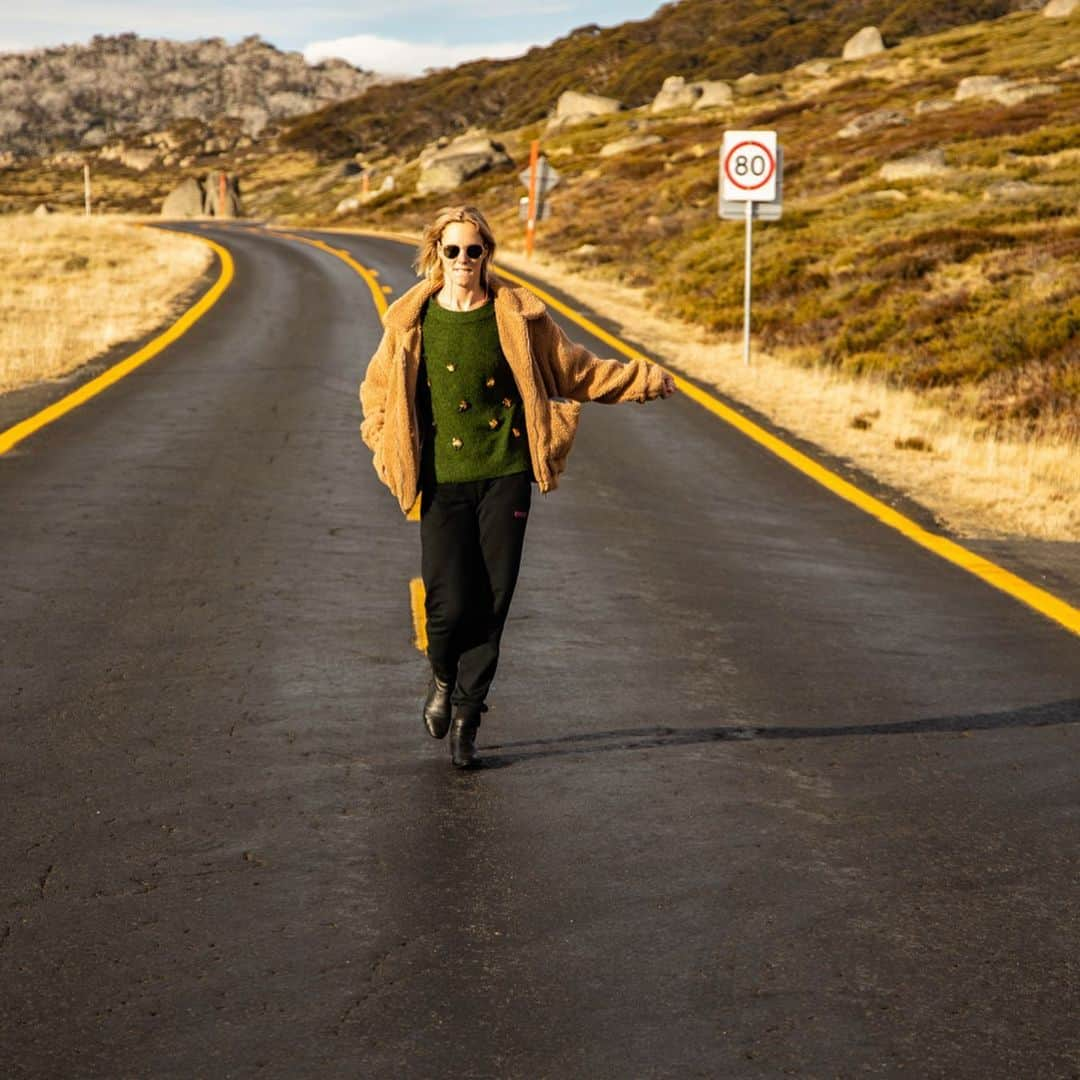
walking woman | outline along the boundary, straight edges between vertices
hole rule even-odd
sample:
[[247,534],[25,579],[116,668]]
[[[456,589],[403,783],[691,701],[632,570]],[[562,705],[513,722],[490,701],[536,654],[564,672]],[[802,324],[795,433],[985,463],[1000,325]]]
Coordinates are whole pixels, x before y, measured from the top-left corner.
[[519,572],[533,481],[542,493],[556,488],[575,434],[581,402],[640,402],[674,393],[673,378],[658,366],[642,361],[601,360],[566,338],[531,291],[506,285],[490,270],[497,243],[483,214],[471,206],[444,208],[425,232],[414,266],[424,279],[391,305],[384,318],[384,334],[360,388],[363,440],[374,453],[374,468],[407,513],[420,493],[422,566],[431,677],[422,715],[429,735],[440,740],[449,732],[453,765],[467,768],[474,760],[476,735],[499,658],[500,641]]

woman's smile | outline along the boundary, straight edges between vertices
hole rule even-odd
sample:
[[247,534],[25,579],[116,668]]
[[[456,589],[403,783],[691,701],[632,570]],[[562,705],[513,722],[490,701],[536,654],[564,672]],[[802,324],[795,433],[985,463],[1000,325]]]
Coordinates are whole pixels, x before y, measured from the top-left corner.
[[480,231],[473,223],[467,222],[452,222],[446,226],[438,242],[438,256],[442,264],[445,284],[439,295],[437,302],[451,310],[468,310],[485,302],[487,295],[485,276],[485,264],[488,257],[488,248]]

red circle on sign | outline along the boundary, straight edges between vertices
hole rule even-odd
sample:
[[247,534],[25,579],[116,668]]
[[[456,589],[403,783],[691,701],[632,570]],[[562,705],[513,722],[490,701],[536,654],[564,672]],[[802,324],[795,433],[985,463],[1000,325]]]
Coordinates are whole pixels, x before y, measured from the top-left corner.
[[[746,191],[756,190],[766,185],[774,175],[776,168],[776,161],[767,146],[755,140],[746,140],[732,147],[724,161],[724,172],[728,179],[737,187]],[[769,165],[767,173],[758,181],[752,184],[745,184],[736,179],[731,173],[729,164],[736,152],[742,148],[751,146],[758,148],[764,155]]]

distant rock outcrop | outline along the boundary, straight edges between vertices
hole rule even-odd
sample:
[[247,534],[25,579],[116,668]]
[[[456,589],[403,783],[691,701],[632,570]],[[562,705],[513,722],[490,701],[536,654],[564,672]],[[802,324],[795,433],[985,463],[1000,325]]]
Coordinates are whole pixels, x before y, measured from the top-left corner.
[[731,86],[725,82],[717,80],[710,80],[691,84],[700,89],[701,93],[693,107],[696,110],[725,106],[732,103],[734,96]]
[[416,189],[418,194],[426,194],[453,191],[469,179],[492,168],[512,163],[502,144],[494,141],[484,132],[469,132],[449,142],[439,141],[444,145],[434,144],[422,151],[419,158],[421,170]]
[[158,155],[154,150],[129,147],[122,143],[114,145],[104,146],[98,152],[99,159],[117,161],[127,167],[140,172],[145,171],[158,161]]
[[204,212],[204,192],[201,182],[191,176],[183,180],[166,196],[161,209],[161,216],[174,219],[192,218],[202,216]]
[[748,72],[734,81],[733,86],[736,93],[745,97],[760,95],[765,93],[776,85],[775,79],[772,79],[768,76],[760,75],[755,72]]
[[687,83],[683,76],[672,76],[667,78],[651,104],[651,112],[660,112],[683,108],[700,109],[727,105],[731,103],[734,95],[730,86],[724,81],[704,81]]
[[879,174],[883,179],[891,181],[909,179],[918,179],[945,174],[949,171],[943,150],[935,149],[922,152],[886,163],[880,167]]
[[687,84],[683,76],[676,75],[666,78],[651,105],[651,111],[658,112],[692,107],[700,95],[694,84]]
[[1013,83],[1002,91],[996,98],[1001,104],[1009,106],[1016,105],[1036,97],[1059,93],[1060,87],[1056,85],[1047,83],[1034,82],[1025,84]]
[[954,95],[956,102],[975,99],[990,100],[1006,106],[1016,105],[1035,97],[1059,92],[1059,88],[1053,84],[1036,82],[1020,83],[998,76],[970,76],[960,80]]
[[993,99],[1003,90],[1010,85],[1009,80],[999,76],[970,76],[961,79],[957,86],[954,96],[956,101],[961,101],[973,99]]
[[916,116],[921,116],[948,110],[953,108],[953,102],[946,99],[929,99],[917,102],[914,107],[914,112]]
[[59,145],[100,147],[124,132],[168,127],[186,117],[208,122],[225,115],[236,117],[249,134],[258,134],[269,122],[309,111],[358,94],[380,79],[339,59],[310,66],[299,52],[282,52],[253,35],[232,47],[219,37],[186,43],[142,38],[132,34],[97,36],[89,43],[0,55],[0,138],[5,148],[22,155],[42,155]]
[[468,180],[490,168],[491,164],[489,157],[482,154],[462,154],[436,160],[423,170],[418,180],[416,190],[419,195],[448,192],[455,190]]
[[166,197],[161,207],[161,216],[168,218],[190,218],[204,216],[231,218],[241,216],[242,212],[238,177],[222,172],[211,172],[204,181],[193,177],[184,178]]
[[1053,188],[1048,185],[1035,184],[1018,180],[1007,180],[997,182],[989,186],[983,193],[983,199],[987,201],[1021,201],[1043,197],[1052,194]]
[[592,117],[621,111],[624,107],[622,103],[613,98],[575,91],[565,91],[559,97],[554,114],[549,121],[549,128],[566,126],[582,122]]
[[883,52],[885,48],[881,34],[877,27],[869,26],[863,28],[847,40],[843,48],[842,55],[843,60],[850,61],[862,59]]
[[878,109],[855,118],[837,132],[839,138],[853,138],[882,128],[898,126],[909,123],[908,117],[901,111],[889,109]]
[[600,157],[609,157],[658,144],[663,141],[660,136],[652,134],[637,134],[633,133],[604,145],[599,152]]

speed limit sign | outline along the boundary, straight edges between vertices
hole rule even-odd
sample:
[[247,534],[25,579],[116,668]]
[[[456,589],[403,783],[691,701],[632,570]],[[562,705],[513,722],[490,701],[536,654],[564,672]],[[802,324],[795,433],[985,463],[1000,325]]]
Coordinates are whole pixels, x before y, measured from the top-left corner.
[[726,201],[772,202],[776,199],[778,167],[777,133],[773,131],[725,131],[721,152],[721,196]]
[[719,215],[724,220],[743,219],[745,223],[744,306],[743,358],[746,365],[750,362],[751,289],[753,219],[777,221],[781,215],[783,161],[775,131],[725,131],[720,154],[720,188]]

